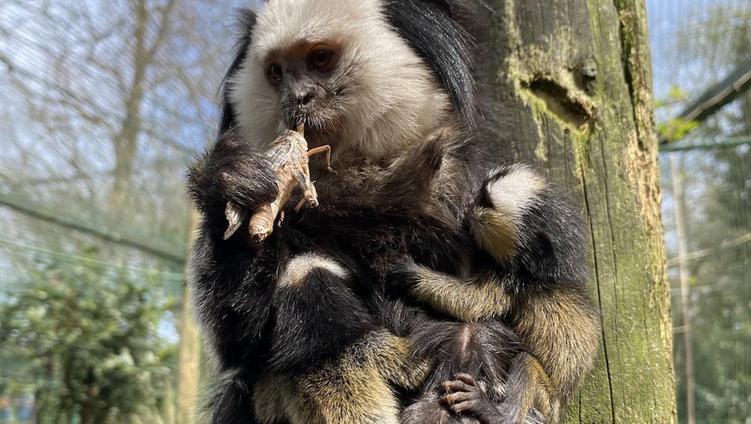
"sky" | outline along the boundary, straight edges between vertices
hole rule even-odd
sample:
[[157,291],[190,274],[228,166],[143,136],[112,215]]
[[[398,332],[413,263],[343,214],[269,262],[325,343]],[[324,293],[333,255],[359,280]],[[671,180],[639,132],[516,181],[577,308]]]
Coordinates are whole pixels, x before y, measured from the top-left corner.
[[[678,84],[683,86],[690,85],[691,81],[678,81],[676,77],[676,63],[686,62],[688,58],[683,57],[677,45],[681,33],[687,31],[694,31],[698,34],[702,31],[703,23],[712,8],[720,6],[744,6],[751,7],[751,2],[747,0],[647,0],[648,29],[650,34],[650,44],[652,59],[655,97],[660,99],[665,97],[671,86]],[[702,71],[711,73],[712,69],[702,69]],[[719,75],[713,80],[719,80],[724,75]]]

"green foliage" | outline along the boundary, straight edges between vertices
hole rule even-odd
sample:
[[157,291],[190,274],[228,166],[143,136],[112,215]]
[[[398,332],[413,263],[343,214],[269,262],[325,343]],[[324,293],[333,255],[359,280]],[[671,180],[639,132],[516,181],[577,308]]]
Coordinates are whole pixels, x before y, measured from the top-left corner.
[[[698,127],[699,123],[695,121],[678,118],[671,118],[657,124],[657,132],[660,139],[665,140],[669,142],[678,141],[686,137],[692,131]],[[678,85],[673,85],[670,88],[665,99],[658,99],[655,103],[655,107],[659,109],[666,109],[670,110],[686,101],[689,95]]]
[[655,108],[663,108],[672,106],[678,103],[684,102],[688,99],[688,95],[680,86],[676,85],[672,85],[669,90],[665,99],[657,99],[655,102]]
[[673,118],[657,125],[657,131],[660,138],[670,141],[676,141],[681,140],[687,136],[692,131],[698,127],[698,123],[696,121],[681,119],[683,118]]
[[[24,364],[34,377],[38,424],[70,423],[72,419],[83,424],[101,424],[132,421],[136,417],[156,416],[169,392],[174,365],[174,349],[160,337],[156,329],[157,325],[168,317],[169,305],[158,291],[152,288],[156,281],[142,281],[125,271],[110,271],[47,258],[40,258],[29,279],[20,289],[0,305],[0,341],[11,357]],[[88,252],[83,256],[92,257],[94,253]]]

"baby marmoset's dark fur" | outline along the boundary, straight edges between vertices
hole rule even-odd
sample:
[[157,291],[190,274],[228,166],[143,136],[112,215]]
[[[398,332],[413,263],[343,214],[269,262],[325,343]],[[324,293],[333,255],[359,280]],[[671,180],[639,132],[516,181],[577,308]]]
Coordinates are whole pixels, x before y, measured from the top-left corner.
[[[598,343],[597,319],[583,289],[582,232],[574,213],[547,181],[525,166],[491,168],[478,161],[471,41],[459,20],[464,4],[459,0],[270,0],[259,16],[247,14],[238,57],[228,73],[220,141],[190,170],[190,191],[204,217],[191,256],[191,277],[198,314],[226,380],[210,406],[213,423],[314,423],[427,422],[434,417],[485,422],[520,422],[527,419],[557,420],[560,408],[592,366]],[[263,243],[250,246],[240,232],[223,242],[224,206],[228,200],[251,210],[273,198],[277,189],[267,160],[260,154],[281,130],[303,121],[310,146],[331,144],[338,176],[322,172],[316,176],[321,208],[286,214],[286,221]]]
[[[450,214],[460,206],[434,203],[423,192],[430,191],[436,172],[445,168],[446,134],[442,132],[387,163],[372,163],[340,167],[337,175],[321,176],[319,195],[322,206],[297,214],[289,212],[282,226],[261,244],[246,244],[245,227],[227,241],[221,240],[226,221],[221,212],[228,199],[251,209],[276,195],[268,161],[230,131],[223,136],[211,152],[190,170],[191,191],[205,217],[192,256],[196,300],[204,325],[215,339],[216,355],[228,378],[213,401],[213,422],[276,422],[283,419],[293,423],[397,423],[402,405],[392,390],[417,394],[433,370],[433,357],[413,354],[412,329],[422,312],[384,295],[381,276],[395,267],[376,269],[388,259],[411,255],[436,264],[441,260],[448,264],[471,245],[457,227],[448,226]],[[242,180],[243,170],[255,175],[254,179]],[[325,184],[327,178],[336,178],[336,184]],[[453,273],[453,267],[441,266],[444,271]],[[427,200],[415,203],[421,195]]]

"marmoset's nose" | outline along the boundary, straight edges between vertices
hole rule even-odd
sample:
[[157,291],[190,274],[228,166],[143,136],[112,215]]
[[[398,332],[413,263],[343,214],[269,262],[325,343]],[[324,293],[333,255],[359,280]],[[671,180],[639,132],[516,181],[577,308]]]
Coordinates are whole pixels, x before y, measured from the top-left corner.
[[303,109],[299,112],[306,112],[306,109],[314,105],[317,96],[318,88],[315,82],[309,77],[305,75],[294,75],[292,72],[287,79],[283,82],[284,87],[283,87],[287,105],[296,109]]
[[296,105],[305,107],[312,103],[315,98],[315,93],[311,92],[304,92],[306,93],[301,93],[296,96]]
[[282,83],[282,109],[288,124],[293,126],[300,122],[305,121],[310,115],[315,114],[319,101],[323,94],[323,91],[313,78],[308,75],[290,72]]

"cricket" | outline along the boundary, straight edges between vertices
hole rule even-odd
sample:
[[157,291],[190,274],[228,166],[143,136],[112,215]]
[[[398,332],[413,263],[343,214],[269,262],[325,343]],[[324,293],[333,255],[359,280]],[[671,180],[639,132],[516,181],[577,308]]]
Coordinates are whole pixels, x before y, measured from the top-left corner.
[[[296,206],[294,211],[298,211],[304,206],[313,208],[318,206],[317,192],[310,177],[309,164],[309,158],[315,155],[326,154],[326,166],[329,172],[334,172],[331,166],[331,148],[329,144],[309,149],[304,134],[304,124],[300,124],[293,130],[286,130],[273,142],[266,154],[271,161],[274,172],[277,178],[279,192],[274,201],[261,205],[257,211],[251,216],[248,227],[251,238],[254,242],[261,242],[270,236],[273,231],[274,224],[281,212],[280,225],[283,220],[283,209],[293,194],[295,189],[299,187],[302,191],[302,198]],[[240,228],[247,218],[249,211],[233,202],[228,202],[225,211],[228,227],[224,235],[225,240],[229,238]]]

